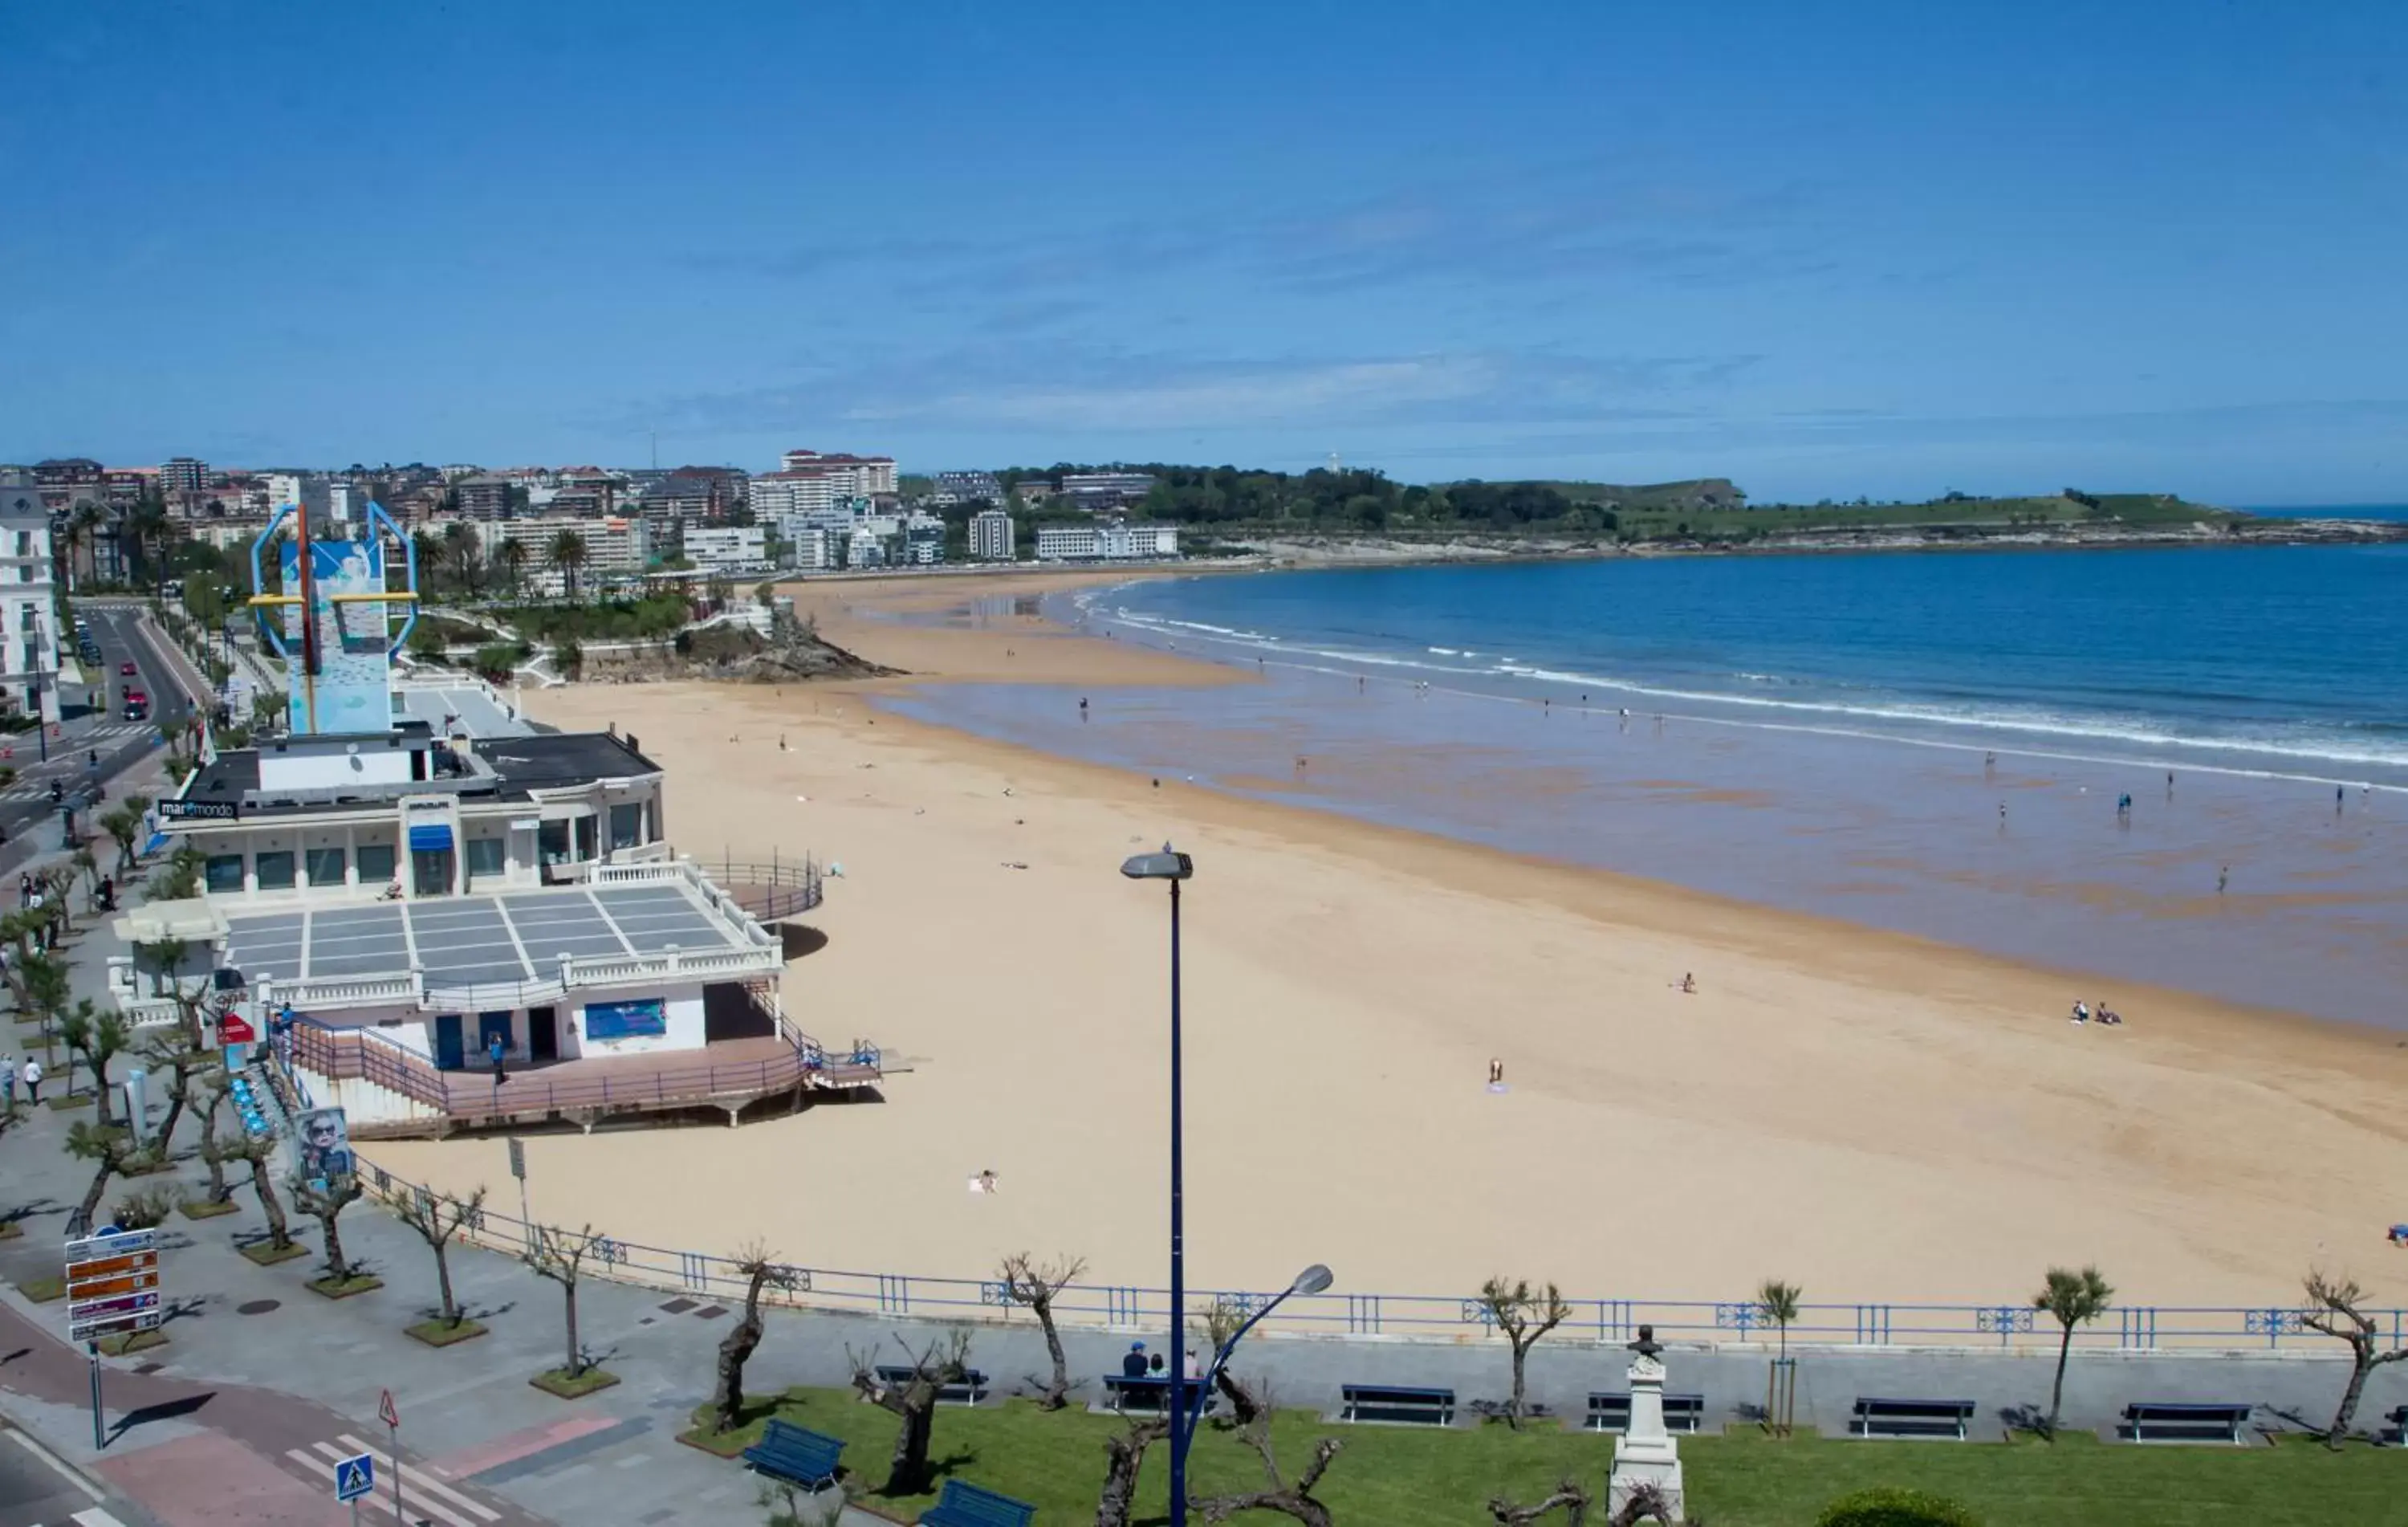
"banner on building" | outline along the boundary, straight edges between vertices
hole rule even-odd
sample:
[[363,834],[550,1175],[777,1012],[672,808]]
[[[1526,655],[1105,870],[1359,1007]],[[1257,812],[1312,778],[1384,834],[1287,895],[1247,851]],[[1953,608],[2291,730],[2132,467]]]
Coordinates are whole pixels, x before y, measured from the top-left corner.
[[665,1002],[661,998],[625,1001],[588,1003],[585,1008],[585,1036],[589,1041],[603,1042],[635,1037],[666,1035],[666,1030]]

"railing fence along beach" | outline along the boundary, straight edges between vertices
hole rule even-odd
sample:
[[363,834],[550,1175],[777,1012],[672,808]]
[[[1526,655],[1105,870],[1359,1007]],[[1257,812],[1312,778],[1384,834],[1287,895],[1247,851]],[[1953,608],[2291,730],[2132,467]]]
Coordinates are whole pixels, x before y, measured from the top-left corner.
[[[1801,1304],[1786,1334],[1791,1346],[2054,1351],[2060,1328],[2027,1303],[1973,1304],[1881,1302]],[[2113,1308],[2100,1321],[2076,1329],[2073,1346],[2090,1351],[2207,1353],[2331,1349],[2332,1341],[2304,1325],[2299,1306],[2135,1306]],[[763,1289],[767,1303],[878,1316],[989,1321],[1011,1318],[1015,1304],[1002,1280],[799,1267],[792,1290]],[[1465,1341],[1493,1334],[1492,1317],[1475,1296],[1331,1292],[1286,1298],[1262,1328],[1296,1335]],[[1648,1324],[1661,1340],[1715,1347],[1772,1345],[1780,1335],[1754,1300],[1570,1299],[1574,1312],[1552,1339],[1619,1347]],[[750,1280],[728,1258],[606,1239],[595,1247],[599,1276],[664,1291],[742,1299]],[[1073,1284],[1055,1296],[1054,1317],[1067,1326],[1160,1332],[1169,1325],[1167,1290],[1135,1286]],[[471,1218],[464,1233],[481,1246],[514,1255],[525,1253],[546,1231],[489,1206]],[[1276,1292],[1189,1289],[1191,1319],[1220,1301],[1250,1313]],[[430,1190],[363,1160],[361,1173],[380,1196],[428,1196]],[[2408,1308],[2367,1311],[2395,1347],[2408,1342]]]

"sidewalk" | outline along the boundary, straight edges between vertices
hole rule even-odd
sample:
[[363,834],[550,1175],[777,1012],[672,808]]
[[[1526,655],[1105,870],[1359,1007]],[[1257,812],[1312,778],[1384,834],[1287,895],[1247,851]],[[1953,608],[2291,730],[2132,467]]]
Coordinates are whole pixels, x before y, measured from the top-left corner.
[[[397,1527],[387,1495],[392,1462],[378,1402],[389,1389],[398,1408],[407,1520],[437,1527],[530,1527],[546,1520],[606,1527],[761,1520],[760,1480],[737,1465],[675,1443],[692,1408],[708,1395],[727,1308],[589,1279],[579,1290],[582,1339],[623,1382],[580,1402],[558,1401],[527,1382],[562,1361],[561,1291],[503,1254],[454,1246],[452,1273],[461,1304],[492,1329],[487,1336],[438,1351],[406,1337],[402,1328],[433,1313],[433,1256],[412,1232],[364,1200],[343,1215],[344,1242],[354,1261],[386,1278],[386,1288],[336,1303],[304,1287],[320,1267],[315,1256],[261,1269],[235,1249],[265,1231],[247,1187],[236,1195],[244,1212],[197,1223],[177,1216],[162,1228],[169,1345],[103,1363],[107,1448],[93,1448],[85,1357],[64,1342],[64,1305],[31,1305],[15,1289],[17,1280],[58,1274],[61,1226],[90,1178],[61,1145],[80,1112],[41,1109],[0,1142],[1,1210],[25,1209],[22,1236],[0,1243],[0,1410],[56,1452],[122,1491],[167,1527],[335,1527],[350,1518],[331,1496],[331,1461],[359,1449],[377,1453],[380,1500],[362,1520]],[[846,1318],[776,1313],[747,1387],[763,1390],[825,1372],[817,1358],[863,1333]],[[78,987],[93,980],[103,932],[77,939]],[[197,1189],[206,1170],[188,1153],[180,1170],[166,1181]],[[294,1216],[295,1237],[316,1247],[316,1222]],[[881,1520],[848,1508],[846,1523],[872,1527]],[[128,1190],[112,1183],[107,1204]]]

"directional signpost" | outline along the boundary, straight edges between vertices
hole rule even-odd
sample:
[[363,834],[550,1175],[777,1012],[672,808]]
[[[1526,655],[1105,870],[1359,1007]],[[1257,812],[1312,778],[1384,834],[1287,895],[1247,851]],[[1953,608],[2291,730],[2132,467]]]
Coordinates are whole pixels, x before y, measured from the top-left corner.
[[149,1230],[123,1232],[109,1224],[93,1235],[65,1243],[64,1278],[68,1304],[69,1339],[87,1344],[95,1450],[105,1448],[98,1342],[101,1337],[156,1330],[164,1318],[154,1232]]
[[374,1486],[374,1460],[372,1454],[361,1453],[338,1461],[335,1466],[335,1485],[337,1501],[351,1504],[351,1520],[355,1527],[359,1520],[359,1499],[372,1493]]

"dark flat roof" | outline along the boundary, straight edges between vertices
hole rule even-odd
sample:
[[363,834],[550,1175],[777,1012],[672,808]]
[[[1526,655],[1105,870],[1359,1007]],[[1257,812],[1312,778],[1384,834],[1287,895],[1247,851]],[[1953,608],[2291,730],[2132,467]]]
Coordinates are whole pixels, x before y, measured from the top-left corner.
[[528,800],[530,791],[582,785],[602,778],[620,778],[658,773],[663,771],[623,738],[605,733],[557,733],[483,740],[475,745],[476,756],[491,768],[492,773],[462,772],[404,786],[367,785],[336,798],[320,789],[290,801],[246,800],[246,796],[260,789],[259,749],[225,751],[195,773],[180,799],[189,801],[220,801],[238,804],[244,816],[294,814],[339,806],[377,804],[429,790],[455,791],[466,800]]

